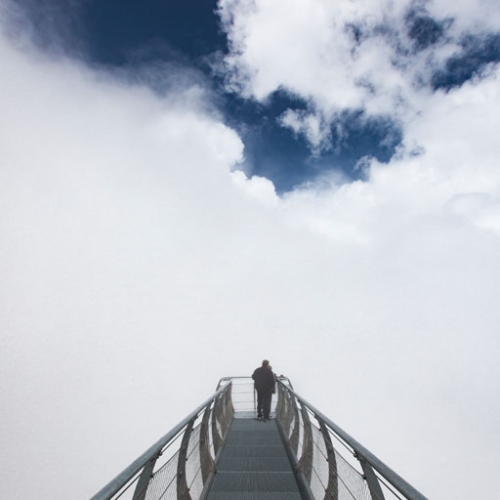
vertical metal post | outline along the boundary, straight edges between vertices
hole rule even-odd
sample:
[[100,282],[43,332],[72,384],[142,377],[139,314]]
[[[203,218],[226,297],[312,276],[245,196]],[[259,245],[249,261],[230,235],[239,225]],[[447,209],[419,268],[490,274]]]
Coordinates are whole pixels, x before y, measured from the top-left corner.
[[224,394],[224,408],[226,427],[223,438],[225,439],[231,423],[234,418],[234,408],[232,400],[232,382],[228,389]]
[[[408,500],[427,500],[427,498],[401,477],[352,437],[318,410],[291,389],[284,386],[288,392],[294,396],[301,404],[303,408],[307,408],[318,417],[320,417],[327,426],[337,436],[348,445],[373,468],[371,471],[365,472],[367,483],[371,473],[374,470],[382,477],[393,487]],[[372,482],[373,487],[373,491],[372,495],[378,500],[380,496],[381,490],[378,480],[375,475],[376,482]],[[379,487],[378,492],[375,483]]]
[[277,386],[277,396],[276,413],[277,417],[281,414],[282,410],[283,400],[283,390],[280,385],[281,384],[276,384]]
[[289,401],[290,397],[284,393],[283,389],[279,386],[278,391],[279,411],[276,413],[279,419],[285,436],[285,440],[288,441],[290,433],[290,426],[289,413],[288,409],[290,404]]
[[221,387],[208,399],[192,412],[183,420],[172,429],[168,433],[155,443],[133,462],[92,497],[91,500],[110,500],[132,481],[147,465],[154,457],[157,457],[160,451],[183,430],[189,421],[197,418],[198,414],[218,396],[228,389]]
[[329,468],[328,483],[325,493],[324,500],[338,500],[338,478],[337,463],[334,448],[331,439],[331,437],[325,424],[317,415],[316,417],[324,440],[327,453],[328,467]]
[[359,461],[363,471],[364,477],[367,483],[371,496],[373,500],[385,500],[385,498],[378,479],[376,475],[373,470],[372,466],[362,457],[358,456],[356,452],[356,455]]
[[300,431],[300,426],[299,411],[295,399],[290,398],[290,403],[294,413],[294,427],[291,435],[289,440],[289,444],[294,453],[297,454]]
[[195,420],[193,418],[188,424],[184,433],[179,453],[177,471],[177,500],[192,500],[189,491],[189,487],[187,483],[186,472],[186,466],[188,447]]
[[209,429],[209,420],[212,412],[210,406],[207,406],[206,410],[205,410],[200,429],[200,440],[199,444],[200,458],[200,463],[203,486],[205,484],[216,467],[210,452]]
[[301,404],[301,411],[303,418],[304,430],[302,454],[299,460],[298,466],[298,470],[304,475],[310,485],[311,479],[313,460],[313,441],[310,418],[307,410],[305,406]]
[[217,456],[221,447],[222,447],[223,441],[222,437],[219,432],[217,425],[217,421],[221,414],[220,395],[214,402],[212,414],[212,436],[215,456]]
[[161,453],[149,461],[145,466],[141,474],[133,496],[133,500],[144,500],[146,495],[148,485],[150,480],[158,457]]

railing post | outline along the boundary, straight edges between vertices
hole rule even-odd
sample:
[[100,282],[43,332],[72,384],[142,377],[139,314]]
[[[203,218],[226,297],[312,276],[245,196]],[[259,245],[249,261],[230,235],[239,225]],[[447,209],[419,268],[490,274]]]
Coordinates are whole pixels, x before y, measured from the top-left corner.
[[214,401],[214,404],[212,414],[212,436],[215,456],[217,456],[223,442],[223,440],[218,430],[217,423],[218,418],[222,413],[221,409],[221,405],[219,404],[220,396]]
[[277,407],[277,415],[279,418],[287,441],[289,440],[290,430],[290,426],[291,422],[289,409],[291,404],[290,401],[290,396],[284,392],[284,390],[280,385],[278,388],[278,397],[279,407]]
[[144,500],[146,495],[147,488],[153,472],[157,459],[161,455],[161,451],[157,456],[151,459],[145,466],[141,474],[133,496],[133,500]]
[[371,494],[373,500],[385,500],[385,498],[378,479],[376,475],[373,470],[372,466],[362,457],[357,454],[355,455],[358,459],[362,468],[365,479]]
[[186,475],[186,462],[188,458],[187,455],[189,443],[195,420],[194,417],[188,424],[185,430],[182,441],[179,453],[177,471],[177,500],[191,500]]
[[[232,382],[228,389],[224,394],[224,410],[225,420],[227,427],[225,430],[226,435],[229,425],[232,421],[234,417],[234,408],[232,400]],[[225,440],[225,435],[223,437]]]
[[207,400],[197,408],[163,437],[155,443],[117,476],[113,479],[93,496],[90,500],[109,500],[123,488],[138,474],[146,467],[151,460],[158,456],[162,449],[184,429],[189,421],[197,418],[198,414],[202,411],[216,398],[226,390],[226,388],[220,388]]
[[209,429],[209,420],[212,413],[211,407],[207,405],[202,421],[200,431],[200,441],[199,445],[200,455],[200,465],[202,476],[203,486],[215,469],[215,464],[210,452]]
[[316,418],[324,440],[327,453],[328,469],[329,467],[328,484],[325,493],[324,500],[338,500],[338,478],[337,463],[334,449],[329,432],[324,422],[317,415]]
[[[276,414],[277,416],[281,414],[283,402],[283,390],[280,384],[276,384],[277,388],[277,395]],[[255,398],[255,389],[254,391],[254,400]]]
[[289,396],[291,405],[293,409],[295,419],[294,423],[294,427],[291,436],[290,434],[289,444],[295,455],[297,454],[298,448],[299,439],[300,431],[300,426],[299,411],[295,399]]
[[302,454],[299,460],[298,467],[298,471],[304,475],[310,485],[311,480],[313,456],[313,441],[310,418],[307,410],[305,406],[301,403],[301,411],[303,419],[304,429],[303,443]]
[[[375,499],[383,498],[382,491],[377,477],[374,472],[375,471],[389,483],[408,500],[427,500],[427,498],[396,473],[368,450],[337,425],[329,419],[313,406],[289,388],[284,386],[287,391],[299,401],[302,407],[302,413],[307,408],[324,422],[327,427],[337,436],[355,451],[358,456],[362,458],[371,468],[363,469],[368,486],[372,485],[370,490]],[[371,480],[373,475],[376,481]]]

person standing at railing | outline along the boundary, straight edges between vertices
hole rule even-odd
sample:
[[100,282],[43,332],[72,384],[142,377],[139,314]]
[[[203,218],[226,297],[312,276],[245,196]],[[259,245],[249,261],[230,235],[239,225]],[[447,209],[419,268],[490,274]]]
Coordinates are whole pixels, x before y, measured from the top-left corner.
[[263,360],[262,365],[253,372],[252,378],[254,381],[255,390],[257,391],[257,419],[269,422],[271,405],[272,395],[275,390],[275,376],[271,368],[268,360]]

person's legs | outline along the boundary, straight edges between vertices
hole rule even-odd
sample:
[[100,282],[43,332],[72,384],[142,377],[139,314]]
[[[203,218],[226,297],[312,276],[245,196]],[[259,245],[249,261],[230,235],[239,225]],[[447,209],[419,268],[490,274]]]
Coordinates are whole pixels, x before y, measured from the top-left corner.
[[272,393],[271,391],[267,391],[264,396],[263,399],[263,415],[265,420],[268,420],[270,416],[271,403],[272,397]]
[[260,420],[263,416],[263,412],[264,396],[263,391],[257,391],[257,416]]

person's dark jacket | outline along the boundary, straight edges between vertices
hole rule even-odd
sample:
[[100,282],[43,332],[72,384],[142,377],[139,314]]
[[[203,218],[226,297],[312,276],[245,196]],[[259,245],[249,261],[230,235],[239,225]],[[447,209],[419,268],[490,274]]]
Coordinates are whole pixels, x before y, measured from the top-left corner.
[[275,384],[275,378],[274,374],[271,369],[263,366],[256,369],[253,374],[252,377],[255,383],[255,387],[257,391],[268,391],[273,392]]

